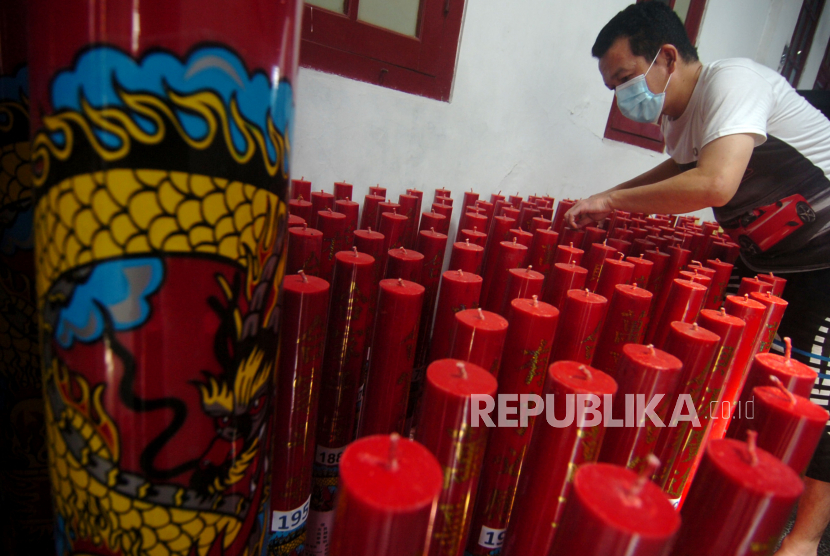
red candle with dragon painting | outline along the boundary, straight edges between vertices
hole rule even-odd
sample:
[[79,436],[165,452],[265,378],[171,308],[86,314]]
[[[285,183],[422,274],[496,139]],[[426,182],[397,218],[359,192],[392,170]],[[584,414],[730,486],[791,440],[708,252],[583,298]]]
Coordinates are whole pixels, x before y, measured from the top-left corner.
[[591,363],[602,326],[607,304],[606,298],[585,290],[571,290],[566,293],[561,309],[563,322],[568,324],[559,327],[550,361],[572,360],[587,364]]
[[760,340],[758,344],[757,351],[763,353],[768,352],[772,345],[784,314],[788,304],[785,300],[769,292],[753,292],[749,294],[750,299],[762,304],[766,307],[761,328]]
[[435,320],[429,353],[429,362],[449,357],[452,341],[452,335],[455,324],[455,314],[461,311],[477,308],[479,303],[482,280],[480,276],[460,270],[450,270],[443,273],[435,313]]
[[428,554],[435,556],[462,556],[475,502],[476,490],[489,431],[487,426],[471,426],[472,406],[477,395],[495,397],[497,386],[496,379],[489,373],[476,365],[451,359],[441,359],[430,364],[427,370],[426,383],[420,419],[416,427],[415,440],[423,444],[436,458],[444,471],[444,483],[438,502],[439,511],[437,512]]
[[791,354],[792,346],[789,338],[785,338],[786,351],[784,356],[771,353],[760,353],[755,356],[749,369],[740,401],[740,406],[746,406],[752,399],[752,392],[754,388],[761,386],[772,386],[776,385],[769,376],[775,376],[784,386],[788,390],[800,396],[809,398],[814,384],[817,378],[817,373],[810,367],[796,360],[792,359]]
[[310,276],[317,276],[320,271],[320,262],[322,250],[322,233],[303,224],[303,227],[288,228],[288,252],[286,262],[286,268],[288,272],[295,273],[301,271]]
[[500,366],[503,349],[508,326],[507,320],[499,315],[478,308],[460,311],[455,314],[455,322],[453,330],[450,352],[450,357],[477,364],[497,377]]
[[637,286],[620,284],[615,286],[592,362],[592,365],[614,377],[620,360],[623,346],[629,343],[637,344],[641,343],[646,328],[646,319],[653,296],[650,292]]
[[528,264],[534,267],[538,272],[547,275],[554,263],[554,257],[558,242],[558,234],[551,229],[546,228],[537,228],[533,233],[533,239],[531,245]]
[[622,260],[621,252],[618,259],[609,258],[605,260],[600,276],[594,292],[600,295],[611,301],[617,285],[627,285],[632,283],[632,279],[635,268],[633,264]]
[[320,267],[320,277],[329,281],[331,280],[336,252],[344,250],[347,246],[345,242],[346,219],[345,215],[327,209],[317,213],[317,227],[322,233],[322,253]]
[[[536,401],[540,402],[551,347],[559,319],[559,311],[552,306],[533,299],[517,299],[512,302],[509,314],[509,327],[499,378],[499,397],[511,396],[513,400],[509,406],[523,413],[513,418],[504,415],[505,420],[492,430],[485,457],[467,550],[473,554],[489,554],[492,544],[507,527],[514,505],[516,489],[525,454],[531,439],[536,417],[527,410],[529,396],[537,396]],[[535,408],[541,411],[541,404]]]
[[532,267],[522,268],[510,269],[507,287],[505,294],[504,300],[498,314],[507,315],[511,303],[514,299],[525,298],[541,297],[544,280],[544,275],[532,269]]
[[270,523],[270,531],[281,539],[271,544],[284,546],[293,542],[303,543],[312,490],[312,467],[315,457],[315,427],[307,425],[316,423],[320,384],[320,376],[327,330],[327,311],[329,303],[329,284],[325,280],[300,274],[285,276],[282,286],[282,306],[279,357],[277,364],[277,378],[274,425],[274,459],[271,484],[272,488]]

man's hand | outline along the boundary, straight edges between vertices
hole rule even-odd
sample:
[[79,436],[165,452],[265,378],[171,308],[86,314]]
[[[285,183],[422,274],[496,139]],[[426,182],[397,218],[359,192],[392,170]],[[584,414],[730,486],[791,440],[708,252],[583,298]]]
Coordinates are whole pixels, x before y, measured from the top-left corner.
[[564,218],[566,223],[575,228],[581,228],[602,220],[611,213],[612,209],[610,202],[610,198],[607,192],[603,192],[579,201],[570,209],[566,213]]

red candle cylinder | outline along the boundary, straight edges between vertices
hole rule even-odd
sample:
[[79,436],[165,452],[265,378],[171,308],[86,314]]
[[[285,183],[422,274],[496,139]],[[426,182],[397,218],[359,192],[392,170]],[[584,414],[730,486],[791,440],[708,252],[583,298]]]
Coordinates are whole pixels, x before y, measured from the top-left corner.
[[614,294],[616,286],[622,284],[631,284],[635,266],[631,263],[622,260],[622,254],[619,259],[606,258],[604,264],[594,292],[610,300]]
[[464,206],[470,206],[475,204],[479,199],[479,194],[472,191],[472,188],[471,191],[463,193],[463,202]]
[[450,357],[473,363],[480,366],[495,376],[497,376],[500,365],[508,324],[507,320],[492,312],[484,311],[479,308],[460,311],[455,314],[455,321],[450,350]]
[[[663,284],[671,284],[674,279],[678,277],[683,268],[689,263],[691,251],[674,246],[670,246],[666,250],[669,256],[665,269],[663,277]],[[655,299],[655,304],[652,308],[653,314],[657,315],[662,313],[668,299],[670,291],[670,287],[661,287],[654,292],[658,294]]]
[[532,244],[533,234],[517,228],[513,228],[508,231],[511,235],[511,239],[515,238],[516,242],[529,248]]
[[766,309],[763,319],[760,341],[758,345],[757,352],[768,352],[772,345],[788,302],[768,292],[763,293],[759,292],[753,292],[749,295],[752,300],[760,303],[764,305]]
[[431,364],[427,370],[422,416],[416,428],[415,440],[421,443],[435,456],[444,471],[444,481],[432,534],[432,541],[427,554],[435,556],[462,556],[475,502],[476,490],[489,430],[486,426],[471,426],[471,412],[474,396],[495,396],[497,383],[492,375],[476,365],[450,359],[442,359]]
[[[596,396],[601,404],[605,396],[613,396],[617,388],[615,381],[608,375],[596,369],[570,361],[560,361],[549,366],[543,393],[547,404],[553,403],[554,424],[545,418],[535,422],[533,435],[522,468],[516,492],[517,503],[513,505],[503,549],[503,556],[548,555],[556,532],[560,529],[560,517],[566,500],[569,496],[574,470],[581,465],[596,461],[605,430],[601,422],[588,426],[588,421],[573,418],[566,420],[566,409],[569,403],[575,404],[575,395]],[[485,533],[477,538],[473,529],[469,545],[476,541],[485,548],[495,548]]]
[[681,271],[676,277],[703,285],[708,289],[704,301],[704,309],[706,299],[708,299],[711,287],[712,279],[704,274],[700,273],[699,268],[694,266],[694,271]]
[[518,222],[518,220],[520,213],[519,209],[515,208],[509,203],[502,208],[502,215],[513,219]]
[[289,214],[288,219],[288,228],[296,227],[300,227],[304,224],[308,223],[302,218],[293,214]]
[[[415,228],[413,234],[413,241],[414,243],[418,228],[420,215],[423,202],[423,191],[416,189],[407,189],[405,194],[413,196],[417,198],[417,207],[413,215],[413,225]],[[404,204],[401,203],[403,208]]]
[[668,334],[669,326],[673,321],[694,322],[702,308],[706,297],[707,289],[704,285],[681,279],[674,279],[671,284],[666,304],[660,314],[656,314],[650,324],[646,336],[647,341],[662,348]]
[[417,283],[421,282],[424,259],[423,255],[413,250],[408,250],[400,246],[398,249],[392,249],[387,252],[387,264],[385,274],[385,278],[390,279],[395,279],[400,278]]
[[512,301],[520,298],[529,299],[534,297],[538,298],[541,297],[544,280],[544,275],[535,271],[530,266],[526,268],[517,268],[509,270],[508,282],[503,303],[499,311],[500,315],[507,315],[508,310]]
[[351,201],[353,196],[353,185],[345,182],[334,182],[333,187],[333,191],[335,199],[335,203],[338,200],[346,200]]
[[573,228],[566,226],[559,232],[560,236],[560,245],[567,245],[574,244],[572,245],[582,246],[584,241],[585,231],[581,229]]
[[722,307],[720,311],[702,310],[698,318],[700,326],[718,335],[721,339],[718,349],[716,358],[706,383],[704,398],[701,407],[701,423],[707,426],[719,402],[723,397],[723,388],[734,368],[734,357],[741,339],[746,324],[742,319],[727,314]]
[[755,388],[752,393],[754,401],[751,411],[748,407],[736,413],[728,431],[728,437],[736,439],[745,438],[749,429],[758,432],[757,445],[790,466],[797,474],[802,475],[806,470],[812,458],[830,416],[827,411],[804,397],[793,395],[779,381],[776,386],[765,386]]
[[581,265],[588,270],[588,275],[586,283],[586,287],[591,291],[596,291],[596,286],[603,271],[605,261],[616,253],[616,249],[610,246],[602,244],[593,244],[588,251]]
[[544,301],[561,309],[565,300],[568,291],[573,290],[583,290],[587,279],[587,270],[583,268],[573,264],[556,263],[553,268],[544,286],[542,297]]
[[649,307],[652,301],[653,294],[642,288],[632,285],[626,285],[621,284],[615,286],[597,345],[592,365],[614,377],[622,352],[623,345],[630,343],[637,344],[641,343],[644,334]]
[[612,238],[606,239],[606,244],[612,247],[625,256],[629,255],[631,251],[631,243],[627,241],[620,239]]
[[650,276],[649,285],[645,288],[659,297],[662,289],[667,282],[665,280],[670,258],[669,254],[654,250],[649,250],[643,253],[644,258],[654,263]]
[[742,296],[754,292],[772,292],[772,284],[755,278],[744,277],[741,280],[740,286],[737,295]]
[[573,244],[564,245],[560,242],[555,251],[553,264],[559,263],[580,265],[584,254],[584,250],[574,247]]
[[679,387],[670,398],[670,408],[677,408],[682,395],[692,405],[676,415],[660,435],[655,453],[661,462],[661,466],[655,477],[655,482],[673,499],[679,499],[684,491],[692,467],[702,445],[705,428],[700,423],[696,426],[693,419],[692,410],[699,414],[704,410],[705,386],[716,357],[720,336],[693,323],[673,322],[663,350],[678,358],[683,364]]
[[716,272],[710,288],[710,294],[707,298],[706,309],[719,309],[725,300],[728,283],[733,269],[733,265],[719,260],[714,259],[706,261],[705,265]]
[[479,200],[475,202],[475,206],[481,210],[487,217],[488,221],[488,229],[482,231],[489,231],[489,225],[495,215],[494,212],[494,205],[487,201]]
[[306,275],[317,276],[320,271],[320,265],[323,235],[321,231],[306,227],[305,223],[302,227],[288,228],[288,243],[286,263],[286,270],[290,273],[296,273],[302,270]]
[[498,201],[505,201],[506,197],[503,195],[501,195],[501,191],[497,192],[499,193],[491,194],[490,198],[490,202],[495,204]]
[[344,243],[343,247],[344,249],[352,245],[354,240],[354,233],[358,226],[359,204],[353,201],[345,199],[339,199],[335,201],[336,212],[346,215]]
[[375,435],[357,441],[347,448],[340,463],[339,494],[330,551],[331,556],[422,556],[428,548],[437,500],[442,489],[443,473],[439,464],[430,451],[417,442],[392,435]]
[[534,205],[523,202],[518,220],[518,227],[529,232],[533,232],[531,228],[533,219],[540,216],[541,214],[540,210]]
[[381,219],[381,215],[384,213],[390,213],[399,214],[401,208],[399,204],[391,201],[383,201],[378,204],[378,210],[377,219],[374,225],[377,229],[380,229]]
[[313,217],[312,204],[303,198],[289,200],[288,204],[289,212],[290,214],[298,216],[307,222],[311,222]]
[[516,195],[510,195],[508,198],[508,202],[518,209],[522,203],[523,199],[522,197],[518,195],[518,191]]
[[390,212],[385,212],[380,215],[380,221],[378,231],[385,235],[384,246],[385,250],[396,249],[403,246],[407,222],[407,217],[402,215]]
[[669,245],[669,239],[661,236],[651,234],[645,238],[657,246],[654,248],[657,250],[666,250]]
[[518,243],[514,240],[513,242],[503,241],[498,244],[495,251],[487,262],[483,277],[484,281],[482,289],[482,307],[486,310],[494,312],[500,311],[506,291],[509,273],[510,269],[524,266],[528,251],[527,247]]
[[656,244],[650,241],[643,238],[635,238],[632,243],[632,247],[630,252],[631,256],[639,256],[645,254],[646,251],[653,250],[656,248]]
[[485,262],[489,258],[490,252],[495,250],[495,245],[502,241],[508,241],[513,239],[510,231],[514,226],[517,220],[504,216],[496,216],[492,219],[491,228],[488,237],[485,254]]
[[547,275],[553,264],[558,241],[558,234],[548,228],[538,228],[533,233],[533,238],[529,255],[529,264],[542,273]]
[[[611,239],[619,239],[630,243],[634,240],[634,235],[632,231],[627,229],[628,228],[618,226],[614,228],[612,232],[609,235]],[[617,219],[618,224],[621,219]]]
[[322,233],[322,249],[319,276],[328,281],[331,280],[334,264],[335,254],[340,251],[344,250],[347,246],[345,242],[346,216],[341,213],[334,212],[330,210],[325,210],[317,213],[317,227]]
[[387,252],[383,250],[384,244],[384,235],[378,232],[369,230],[356,230],[354,234],[354,245],[360,253],[365,253],[373,257],[374,261],[373,266],[373,274],[375,278],[375,283],[377,283],[382,279],[385,268]]
[[380,282],[369,366],[360,418],[358,437],[404,431],[410,382],[415,355],[419,321],[424,297],[424,287],[416,283],[397,279],[388,279]]
[[290,199],[297,199],[301,197],[307,200],[311,198],[311,182],[302,179],[291,179],[291,190]]
[[462,270],[469,273],[481,275],[484,250],[484,248],[479,245],[474,244],[468,241],[464,242],[458,242],[454,243],[452,248],[449,266],[449,270]]
[[445,233],[440,230],[448,229],[449,225],[447,218],[445,216],[434,211],[429,212],[424,212],[421,216],[419,231],[426,231],[433,230],[440,233]]
[[[452,204],[445,204],[442,202],[436,202],[438,203],[433,203],[431,207],[433,211],[443,215],[447,218],[448,222],[451,218],[452,214]],[[452,200],[447,199],[448,202]]]
[[[534,217],[531,221],[529,231],[535,234],[536,230],[543,229],[547,230],[547,229],[551,228],[552,221],[542,217]],[[550,231],[554,233],[552,229]]]
[[[303,527],[308,512],[312,490],[312,467],[315,457],[315,428],[320,388],[320,375],[326,337],[329,294],[329,283],[321,278],[302,275],[285,275],[282,286],[280,342],[277,376],[273,438],[275,448],[273,461],[271,505],[273,530],[279,530],[283,527],[296,530]],[[283,516],[290,516],[299,511],[303,524],[287,521]]]
[[[612,417],[611,422],[606,418],[606,433],[598,461],[616,464],[640,472],[646,468],[648,456],[653,453],[660,433],[675,408],[669,406],[672,396],[678,387],[681,376],[682,363],[677,357],[649,345],[627,344],[622,347],[621,359],[614,375],[618,388],[613,400]],[[635,397],[643,396],[645,412],[651,407],[651,413],[645,413],[641,416],[626,406],[635,402]]]
[[755,447],[753,438],[749,444],[731,439],[713,440],[707,447],[698,473],[681,512],[682,525],[671,556],[707,556],[769,554],[775,549],[780,535],[803,488],[803,483],[792,469],[764,450]]
[[477,308],[479,304],[482,281],[480,276],[460,270],[451,270],[443,273],[435,313],[435,319],[428,359],[430,362],[449,357],[452,343],[452,335],[455,323],[455,314],[461,311]]
[[756,276],[756,279],[772,284],[772,295],[780,297],[783,293],[787,282],[787,280],[778,276],[774,276],[771,272],[768,274],[760,274]]
[[371,186],[368,188],[369,194],[381,197],[386,198],[387,194],[387,188],[378,185],[374,186]]
[[376,223],[379,215],[378,204],[385,201],[385,197],[369,194],[364,197],[363,207],[363,211],[361,215],[360,228],[362,229],[377,228]]
[[606,298],[585,290],[570,290],[566,294],[561,310],[563,323],[568,323],[558,328],[551,358],[552,362],[564,360],[570,360],[590,364],[594,354],[607,304]]
[[437,201],[439,198],[443,198],[450,199],[451,195],[451,191],[445,188],[439,188],[435,190],[434,195],[434,197]]
[[470,542],[473,554],[486,553],[475,541],[488,531],[503,531],[509,522],[517,484],[524,457],[531,439],[536,417],[527,411],[528,399],[535,396],[538,403],[542,404],[540,396],[544,383],[550,349],[558,323],[559,311],[550,305],[529,299],[516,299],[511,304],[509,326],[499,378],[498,395],[512,397],[522,413],[512,423],[505,417],[498,419],[498,426],[491,431],[479,484],[478,501],[473,512],[473,524]]
[[460,238],[462,230],[474,230],[483,233],[488,229],[487,224],[487,217],[486,215],[473,212],[467,212],[463,218],[463,227],[460,221],[456,241]]
[[556,208],[556,211],[553,220],[553,230],[561,234],[565,222],[564,217],[566,212],[576,204],[576,201],[568,199],[564,199],[559,202]]
[[317,215],[321,211],[330,210],[334,211],[334,206],[335,196],[322,190],[321,191],[311,192],[312,213]]
[[762,386],[775,386],[774,382],[769,376],[774,376],[783,384],[786,389],[795,394],[804,397],[809,397],[818,374],[811,367],[791,358],[791,343],[786,338],[787,350],[784,356],[770,353],[760,353],[755,356],[750,367],[740,401],[740,406],[746,407],[748,403],[752,401],[752,389]]
[[461,239],[458,241],[468,241],[473,244],[480,245],[483,249],[486,245],[487,241],[487,236],[485,233],[481,232],[476,229],[471,230],[469,229],[461,230],[460,237]]
[[680,526],[680,519],[664,493],[644,476],[615,465],[598,463],[586,465],[578,470],[574,476],[571,494],[563,512],[561,522],[549,556],[608,556],[612,555],[629,556],[663,556],[668,552]]
[[632,278],[632,284],[635,284],[645,289],[649,282],[652,268],[654,263],[651,261],[647,260],[641,255],[638,257],[627,257],[626,261],[631,263],[635,266]]
[[595,226],[588,226],[583,229],[585,233],[581,247],[584,251],[589,251],[591,246],[597,243],[601,243],[605,241],[607,236],[607,231]]
[[413,248],[415,240],[415,235],[417,231],[418,219],[420,212],[420,201],[417,196],[409,194],[400,194],[398,203],[400,207],[399,213],[407,218],[404,233],[404,240],[403,244],[405,248],[409,249]]

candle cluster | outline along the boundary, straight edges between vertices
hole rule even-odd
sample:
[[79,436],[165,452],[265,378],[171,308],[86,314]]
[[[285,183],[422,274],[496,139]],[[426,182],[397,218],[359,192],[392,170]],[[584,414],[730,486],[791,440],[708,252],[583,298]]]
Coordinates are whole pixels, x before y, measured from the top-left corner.
[[738,296],[726,296],[726,287],[740,248],[714,224],[686,217],[615,212],[595,226],[572,230],[563,217],[575,201],[536,196],[463,194],[453,242],[448,245],[454,206],[449,190],[437,189],[431,204],[420,190],[410,189],[393,203],[382,186],[372,187],[359,207],[350,184],[336,182],[333,193],[311,191],[310,181],[292,181],[282,316],[270,542],[270,553],[409,555],[672,555],[768,554],[802,488],[800,479],[829,415],[806,399],[816,373],[790,358],[767,353],[787,303],[779,297],[786,280],[770,275],[744,280]]

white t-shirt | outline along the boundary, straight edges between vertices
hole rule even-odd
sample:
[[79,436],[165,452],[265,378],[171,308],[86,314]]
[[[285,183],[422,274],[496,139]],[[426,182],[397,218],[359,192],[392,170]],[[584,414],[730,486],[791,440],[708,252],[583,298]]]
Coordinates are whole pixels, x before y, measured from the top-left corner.
[[674,120],[664,116],[662,126],[668,153],[678,164],[694,166],[703,146],[720,137],[741,133],[753,135],[755,148],[738,192],[725,206],[713,209],[723,228],[742,246],[742,256],[750,267],[759,271],[796,271],[830,267],[830,122],[801,96],[776,72],[748,59],[725,59],[704,66],[684,114]]

